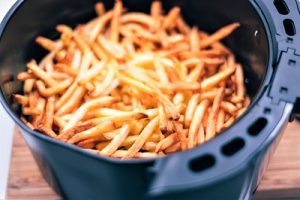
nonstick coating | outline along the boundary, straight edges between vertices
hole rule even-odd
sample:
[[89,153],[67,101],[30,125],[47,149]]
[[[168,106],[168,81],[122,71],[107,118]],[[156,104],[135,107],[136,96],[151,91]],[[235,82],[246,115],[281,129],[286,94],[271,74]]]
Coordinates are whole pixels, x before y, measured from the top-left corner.
[[[30,132],[21,125],[23,134],[45,178],[54,189],[63,196],[69,199],[140,199],[147,189],[149,183],[148,168],[153,165],[154,161],[113,161],[109,159],[87,156],[80,150],[74,150],[75,148],[48,140],[45,136]],[[16,10],[6,26],[2,23],[3,34],[0,41],[0,72],[1,90],[7,103],[13,112],[12,114],[17,122],[21,124],[17,119],[19,108],[12,100],[11,95],[22,91],[22,84],[16,80],[17,73],[26,70],[26,63],[32,58],[39,60],[47,53],[35,44],[34,40],[36,36],[41,35],[55,39],[58,35],[55,31],[55,24],[66,24],[72,26],[87,21],[95,16],[93,10],[96,0],[27,0],[23,2],[19,0],[17,4],[21,4]],[[182,8],[183,15],[187,22],[211,33],[223,26],[233,22],[239,22],[243,25],[228,38],[224,41],[232,50],[243,65],[246,77],[245,81],[248,93],[251,97],[255,97],[259,92],[265,76],[269,55],[269,48],[266,33],[262,21],[249,1],[245,0],[232,0],[228,1],[220,0],[162,0],[166,10],[177,4]],[[150,0],[124,0],[125,6],[130,10],[149,12]],[[108,9],[113,6],[113,1],[104,1]]]

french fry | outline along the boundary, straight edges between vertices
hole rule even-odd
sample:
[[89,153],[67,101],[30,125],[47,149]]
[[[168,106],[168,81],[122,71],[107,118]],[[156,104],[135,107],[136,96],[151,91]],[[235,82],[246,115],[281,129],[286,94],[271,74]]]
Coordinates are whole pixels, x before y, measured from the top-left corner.
[[111,131],[111,130],[115,129],[114,123],[110,122],[111,121],[107,121],[100,124],[82,132],[78,133],[69,139],[67,142],[73,144],[82,140],[92,137],[98,136],[105,132]]
[[119,40],[120,21],[120,17],[122,13],[123,7],[122,2],[121,0],[117,0],[115,3],[113,10],[113,17],[112,17],[110,29],[111,33],[111,37],[110,39],[115,42],[118,42]]
[[217,114],[219,110],[224,93],[224,88],[220,88],[216,97],[215,98],[213,102],[212,109],[209,113],[208,115],[208,119],[206,129],[206,140],[209,140],[215,136],[216,132],[216,122]]
[[105,7],[103,3],[101,2],[97,2],[95,5],[95,10],[98,15],[99,16],[100,16],[104,15],[106,11],[105,12]]
[[173,134],[172,134],[167,137],[159,142],[156,147],[155,151],[156,153],[162,150],[162,151],[168,148],[174,144],[174,143],[178,141],[177,134],[175,133]]
[[94,109],[98,107],[105,106],[111,104],[114,100],[114,98],[112,97],[103,97],[101,98],[100,98],[87,102],[80,107],[72,116],[71,118],[66,125],[63,130],[66,130],[76,125],[84,116],[88,111]]
[[164,27],[162,28],[168,29],[173,28],[175,26],[175,22],[177,21],[179,14],[180,16],[181,9],[179,7],[175,7],[171,9],[165,18],[162,26]]
[[58,83],[56,81],[49,76],[49,74],[48,74],[44,71],[38,67],[35,61],[32,61],[27,64],[28,69],[30,69],[34,75],[41,79],[42,80],[49,86],[54,86]]
[[14,98],[17,102],[23,106],[27,106],[29,103],[29,98],[26,96],[21,95],[17,94],[16,95],[15,93]]
[[63,131],[57,136],[57,140],[58,139],[62,141],[66,142],[72,137],[78,133],[83,132],[90,129],[90,128],[94,127],[94,124],[90,123],[88,123],[84,122],[86,123],[81,123],[65,131]]
[[60,71],[68,74],[74,77],[76,77],[78,73],[77,72],[74,68],[67,65],[68,64],[61,63],[57,63],[59,64],[54,65],[54,68]]
[[124,157],[125,158],[131,158],[135,156],[137,152],[141,149],[148,137],[150,137],[150,136],[157,127],[159,123],[159,119],[160,118],[156,117],[147,124],[147,126],[146,126],[138,137],[134,144],[128,149],[128,151]]
[[206,110],[209,104],[210,103],[206,100],[203,100],[197,107],[194,113],[191,123],[190,128],[188,134],[188,147],[189,149],[195,147],[196,143],[196,137],[197,131],[198,131],[205,113]]
[[124,24],[133,22],[148,26],[149,27],[151,27],[155,26],[156,23],[154,19],[153,19],[149,16],[143,13],[133,12],[129,13],[127,13],[122,16],[121,19],[121,23]]
[[82,99],[85,93],[86,89],[83,87],[79,86],[77,89],[67,102],[57,110],[55,114],[58,116],[60,116],[64,114],[66,114],[70,112],[78,106]]
[[223,71],[219,72],[219,73],[212,76],[202,81],[201,85],[201,89],[204,91],[209,89],[218,84],[222,81],[227,78],[235,72],[235,68],[228,68]]
[[150,29],[154,32],[158,30],[159,30],[160,26],[161,17],[162,13],[162,5],[160,1],[153,1],[151,5],[151,9],[150,14],[151,16],[155,21],[156,22],[154,26]]
[[218,113],[216,125],[216,132],[218,133],[222,130],[225,120],[225,113],[223,109],[220,109],[220,111]]
[[200,48],[204,49],[213,43],[214,43],[226,37],[231,34],[234,30],[238,28],[241,25],[238,23],[233,23],[227,26],[222,28],[210,36],[206,39],[202,41],[201,40]]
[[45,49],[49,51],[51,51],[55,50],[57,46],[56,42],[53,41],[47,38],[40,36],[39,35],[36,39],[36,43],[37,43]]
[[41,81],[37,81],[36,84],[37,90],[41,96],[45,97],[49,97],[57,94],[62,92],[66,89],[71,85],[73,80],[71,79],[66,79],[66,80],[59,83],[55,86],[49,87],[51,88],[46,88],[44,83]]
[[184,127],[186,128],[190,128],[190,125],[192,121],[194,114],[200,99],[200,95],[198,94],[194,94],[196,95],[193,95],[188,103],[188,104],[185,114]]
[[190,40],[190,48],[192,53],[198,52],[200,49],[200,44],[198,30],[196,27],[193,27],[191,30],[189,38]]
[[112,140],[105,148],[101,150],[100,154],[108,156],[112,155],[119,147],[121,145],[128,135],[130,131],[130,126],[128,125],[124,125],[120,130],[119,134],[115,136]]
[[85,72],[85,75],[78,78],[78,82],[81,86],[82,85],[88,82],[92,79],[94,78],[102,71],[106,64],[105,62],[99,62],[98,64],[92,67],[92,68]]

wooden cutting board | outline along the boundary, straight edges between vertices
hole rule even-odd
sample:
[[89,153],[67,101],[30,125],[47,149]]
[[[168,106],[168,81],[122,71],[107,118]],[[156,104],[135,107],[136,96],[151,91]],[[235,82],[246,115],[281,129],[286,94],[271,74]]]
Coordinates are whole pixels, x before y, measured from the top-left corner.
[[[259,187],[258,191],[255,196],[255,200],[293,200],[300,199],[300,123],[293,123],[288,126],[271,162],[267,172],[265,174]],[[15,136],[9,177],[8,194],[8,199],[13,200],[52,200],[61,199],[47,184],[42,177],[23,139],[17,130],[17,132]]]

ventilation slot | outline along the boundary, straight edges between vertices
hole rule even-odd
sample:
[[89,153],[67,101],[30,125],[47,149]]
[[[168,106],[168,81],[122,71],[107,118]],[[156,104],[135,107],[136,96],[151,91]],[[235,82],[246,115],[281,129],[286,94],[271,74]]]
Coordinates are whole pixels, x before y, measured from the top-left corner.
[[241,138],[236,138],[234,139],[222,147],[222,153],[226,156],[231,156],[235,154],[241,150],[245,145],[245,141]]
[[283,22],[286,34],[290,36],[294,36],[296,33],[295,25],[293,21],[290,19],[285,19]]
[[203,155],[203,156],[193,159],[190,163],[190,169],[194,172],[200,172],[208,169],[214,166],[216,162],[215,157],[211,155]]
[[285,1],[283,0],[274,0],[274,4],[276,8],[280,14],[285,15],[289,14],[289,12],[290,12],[288,7]]
[[259,135],[260,132],[264,129],[268,122],[266,118],[260,117],[262,118],[257,119],[248,129],[248,133],[252,136],[256,136]]

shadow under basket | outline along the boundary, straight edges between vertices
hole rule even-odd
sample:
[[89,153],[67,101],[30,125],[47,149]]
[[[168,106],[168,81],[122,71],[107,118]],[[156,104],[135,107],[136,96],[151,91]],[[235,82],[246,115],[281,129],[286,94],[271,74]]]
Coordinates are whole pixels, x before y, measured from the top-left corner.
[[[49,138],[26,127],[19,119],[19,108],[12,100],[12,94],[22,92],[22,84],[16,80],[17,73],[26,70],[26,63],[32,58],[40,59],[47,53],[34,43],[36,36],[41,35],[51,38],[58,37],[54,27],[58,24],[66,24],[72,26],[87,21],[95,16],[93,9],[97,1],[91,0],[43,0],[18,0],[6,15],[0,26],[0,74],[1,102],[6,110],[19,126],[24,137],[43,175],[51,187],[65,199],[157,199],[250,199],[270,158],[280,138],[282,130],[290,119],[300,110],[298,97],[300,93],[299,80],[300,70],[299,66],[300,60],[300,39],[296,32],[300,30],[299,0],[233,0],[229,1],[219,0],[202,1],[196,0],[162,0],[165,11],[176,5],[181,7],[183,16],[187,22],[211,33],[223,26],[233,22],[240,22],[242,26],[223,42],[233,51],[244,68],[247,91],[253,100],[251,105],[247,112],[229,128],[210,142],[188,151],[178,153],[162,158],[143,160],[118,160],[94,155],[76,147]],[[138,11],[149,12],[151,1],[145,0],[124,0],[124,5],[131,11]],[[114,1],[104,1],[107,8],[112,8]]]

